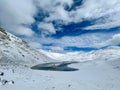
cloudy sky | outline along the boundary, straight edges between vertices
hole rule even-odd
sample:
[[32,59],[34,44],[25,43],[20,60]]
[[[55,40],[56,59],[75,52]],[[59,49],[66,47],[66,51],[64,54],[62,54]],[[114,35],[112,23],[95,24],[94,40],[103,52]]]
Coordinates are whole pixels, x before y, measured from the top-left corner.
[[61,52],[66,51],[78,51],[82,50],[85,51],[89,51],[107,47],[112,46],[120,46],[120,0],[68,0],[0,0],[0,26],[17,36],[29,42],[30,45],[38,49],[50,50],[55,51]]

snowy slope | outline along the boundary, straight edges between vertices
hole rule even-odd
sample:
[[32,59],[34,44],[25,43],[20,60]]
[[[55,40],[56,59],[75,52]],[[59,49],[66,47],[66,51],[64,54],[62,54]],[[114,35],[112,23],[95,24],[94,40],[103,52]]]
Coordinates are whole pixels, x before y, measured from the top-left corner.
[[28,46],[28,44],[24,41],[9,33],[0,28],[0,65],[21,65],[25,66],[23,65],[29,66],[37,64],[41,62],[50,62],[48,61],[52,60],[43,54],[32,48]]
[[14,73],[10,70],[4,70],[4,71],[6,75],[1,78],[11,79],[15,81],[15,83],[14,85],[10,85],[0,86],[1,90],[28,90],[26,89],[33,90],[120,90],[120,76],[119,78],[120,72],[120,59],[104,60],[103,60],[99,58],[99,60],[96,60],[85,62],[80,63],[76,64],[70,66],[78,68],[80,69],[78,71],[70,72],[49,71],[33,70],[27,69],[15,71]]

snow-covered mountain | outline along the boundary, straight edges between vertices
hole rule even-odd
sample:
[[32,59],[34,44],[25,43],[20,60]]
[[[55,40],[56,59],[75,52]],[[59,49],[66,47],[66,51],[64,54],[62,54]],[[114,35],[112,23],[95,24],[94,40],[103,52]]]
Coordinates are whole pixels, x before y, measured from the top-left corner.
[[[22,40],[7,32],[0,28],[0,90],[28,90],[26,89],[33,90],[120,90],[120,76],[119,78],[120,72],[120,47],[116,47],[116,46],[94,51],[88,52],[71,52],[62,54],[44,51],[42,50],[38,51],[28,46],[28,44]],[[80,63],[77,63],[70,66],[79,69],[78,71],[69,72],[57,71],[48,71],[36,70],[30,69],[30,67],[45,62],[55,62],[58,61],[80,61]]]
[[93,60],[109,60],[120,59],[120,47],[116,46],[113,46],[109,47],[105,49],[95,50],[90,52],[86,52],[80,51],[82,52],[69,52],[62,54],[64,53],[59,53],[49,52],[42,50],[39,51],[42,53],[43,53],[49,57],[55,59],[55,60],[68,61],[78,61],[83,62]]
[[0,64],[1,66],[6,65],[14,65],[15,67],[15,65],[19,66],[17,65],[29,66],[37,64],[41,62],[47,62],[51,60],[51,59],[47,57],[47,56],[32,48],[24,41],[13,35],[5,31],[4,29],[0,28]]

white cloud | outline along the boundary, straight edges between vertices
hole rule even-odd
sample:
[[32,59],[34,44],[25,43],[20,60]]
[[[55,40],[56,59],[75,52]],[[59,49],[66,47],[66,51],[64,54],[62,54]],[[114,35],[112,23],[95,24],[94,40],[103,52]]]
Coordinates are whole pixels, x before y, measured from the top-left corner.
[[[96,19],[96,21],[92,25],[85,28],[83,29],[88,30],[103,29],[107,29],[115,27],[120,26],[120,0],[111,0],[107,1],[103,0],[83,0],[83,4],[75,9],[75,10],[70,11],[66,11],[64,8],[65,4],[69,5],[70,8],[73,3],[73,0],[27,0],[0,0],[0,25],[9,31],[14,33],[16,34],[28,36],[29,39],[30,35],[37,39],[34,40],[41,42],[39,43],[54,43],[56,44],[56,48],[52,48],[51,46],[51,49],[62,49],[67,46],[87,47],[94,47],[92,46],[98,47],[102,47],[108,45],[117,45],[119,42],[119,35],[114,35],[113,38],[109,39],[111,36],[112,38],[113,33],[111,34],[86,34],[79,36],[74,36],[72,37],[66,36],[60,39],[47,38],[43,37],[41,38],[37,37],[37,38],[33,36],[36,33],[28,27],[35,21],[33,17],[38,12],[36,6],[41,8],[50,15],[48,16],[50,17],[46,17],[43,22],[39,22],[38,27],[39,29],[43,31],[43,34],[55,34],[57,30],[51,22],[55,20],[59,20],[60,21],[56,24],[68,24],[74,22],[74,23],[81,22],[84,20],[92,20]],[[37,43],[34,43],[33,46],[37,48],[41,46]]]
[[47,31],[53,34],[57,33],[56,32],[56,31],[52,23],[50,23],[40,22],[38,26],[38,27],[41,31],[44,30],[44,32]]
[[[70,8],[73,3],[73,0],[34,0],[9,0],[11,1],[5,0],[0,0],[0,24],[6,29],[17,34],[23,35],[30,36],[29,32],[30,30],[30,33],[33,32],[33,31],[29,29],[27,33],[26,31],[26,34],[21,33],[23,30],[23,33],[25,29],[18,31],[18,27],[23,28],[28,28],[30,27],[25,27],[31,25],[34,21],[34,20],[33,16],[38,12],[36,6],[42,8],[44,11],[49,13],[49,17],[47,17],[45,18],[43,23],[49,23],[50,29],[49,29],[46,27],[41,27],[49,31],[46,33],[55,33],[57,29],[51,24],[50,23],[50,22],[55,20],[59,20],[62,22],[58,22],[58,24],[60,23],[64,24],[68,24],[72,22],[78,23],[76,22],[82,22],[83,20],[87,20],[98,19],[93,25],[85,28],[83,28],[88,30],[101,29],[107,29],[115,27],[120,26],[120,6],[120,1],[118,0],[112,0],[106,1],[102,0],[96,1],[98,0],[83,0],[83,4],[75,9],[69,12],[64,9],[65,5],[68,5]],[[24,25],[25,25],[27,26],[23,26]],[[32,33],[31,36],[33,35]],[[97,18],[101,18],[99,19]]]
[[116,21],[114,22],[102,23],[97,24],[90,26],[89,26],[83,29],[87,30],[91,30],[100,29],[98,30],[102,29],[100,30],[113,28],[115,27],[119,27],[120,25],[120,21]]
[[17,30],[13,32],[17,32],[15,33],[19,35],[24,35],[28,37],[30,37],[34,35],[35,34],[30,28],[24,27],[20,26],[22,27],[17,26],[19,27],[15,27],[17,28]]
[[99,48],[107,46],[112,46],[119,45],[120,43],[120,34],[116,34],[112,36],[112,38],[100,43],[96,43],[95,45],[92,46]]
[[[72,5],[73,1],[74,0],[54,0],[54,3],[53,0],[41,0],[43,1],[39,0],[9,0],[11,1],[5,0],[0,0],[0,23],[2,27],[16,34],[28,36],[33,35],[33,31],[28,27],[25,26],[30,26],[35,21],[34,18],[33,18],[36,13],[39,12],[37,8],[35,7],[37,6],[41,8],[43,8],[43,10],[48,12],[50,15],[50,17],[45,19],[44,25],[46,25],[49,27],[43,27],[40,25],[37,27],[42,27],[44,29],[49,31],[46,33],[55,33],[56,31],[53,25],[51,24],[53,23],[49,23],[47,22],[52,21],[56,19],[56,20],[60,19],[58,20],[65,20],[63,21],[68,22],[68,20],[70,20],[68,16],[68,12],[64,10],[64,6],[65,4]],[[20,28],[25,28],[23,29]],[[25,30],[26,27],[26,32]],[[23,33],[24,32],[26,33]]]
[[45,21],[48,22],[56,20],[61,20],[63,24],[68,24],[71,20],[69,16],[69,12],[66,11],[63,6],[56,6],[55,9],[55,11],[54,9],[51,13],[50,11],[50,16],[45,18]]
[[61,52],[65,50],[61,47],[57,46],[52,46],[48,49],[50,49],[55,52]]
[[115,34],[110,41],[109,41],[111,45],[115,45],[120,44],[120,34]]
[[69,46],[73,46],[82,48],[83,46],[83,48],[88,47],[96,47],[94,45],[98,43],[101,43],[107,40],[112,37],[113,33],[108,33],[107,35],[102,33],[95,33],[93,34],[85,34],[78,36],[65,36],[59,39],[47,38],[42,38],[40,39],[40,43],[47,43],[45,44],[53,43],[54,46],[58,46],[62,48]]
[[120,12],[119,14],[120,10],[120,1],[118,0],[112,0],[106,1],[102,0],[96,1],[98,0],[84,0],[84,1],[83,5],[78,8],[77,10],[70,12],[70,15],[75,17],[71,17],[73,22],[73,20],[76,22],[82,21],[83,19],[86,20],[90,20],[99,19],[91,26],[89,26],[85,29],[89,30],[100,29],[107,29],[115,27],[120,26]]
[[25,26],[22,25],[29,25],[33,23],[34,21],[33,15],[36,13],[36,8],[33,3],[33,0],[9,0],[11,1],[7,0],[0,0],[0,22],[1,26],[5,28],[5,29],[17,34],[22,35],[28,36],[32,36],[34,32],[29,28]]
[[55,1],[51,0],[45,0],[39,1],[41,0],[35,0],[38,7],[40,7],[46,11],[50,11],[49,12],[53,11],[54,12],[57,6],[64,6],[66,4],[70,6],[73,4],[73,0],[53,0]]
[[29,45],[34,48],[39,49],[43,46],[38,42],[29,42]]
[[[46,0],[44,1],[40,1],[40,5],[39,3],[38,6],[43,8],[43,10],[47,11],[49,13],[49,17],[47,17],[46,16],[45,21],[48,22],[56,20],[60,20],[63,21],[62,24],[67,24],[72,22],[76,23],[78,22],[82,22],[84,20],[92,20],[96,19],[96,22],[91,26],[86,27],[88,28],[84,28],[88,30],[101,29],[107,29],[115,27],[120,26],[120,12],[119,14],[120,10],[120,1],[118,0],[112,0],[106,1],[102,0],[96,1],[98,0],[83,0],[83,4],[80,6],[76,8],[78,9],[74,10],[70,11],[70,12],[65,10],[64,7],[65,4],[68,4],[70,7],[73,3],[73,0],[56,0],[53,2],[50,0],[48,0],[48,3]],[[59,5],[56,5],[57,4]]]
[[[49,17],[45,17],[44,19],[44,23],[48,23],[54,21],[54,20],[58,20],[61,21],[57,23],[59,24],[60,23],[64,24],[68,24],[71,20],[69,16],[69,12],[64,9],[64,7],[67,3],[68,6],[71,6],[73,2],[73,0],[53,0],[55,1],[51,0],[44,0],[42,1],[36,0],[37,2],[37,6],[41,8],[46,12],[49,13]],[[58,30],[56,28],[54,32],[50,32],[52,31],[48,29],[49,31],[49,33],[54,33]],[[42,27],[45,29],[46,29],[46,27]]]

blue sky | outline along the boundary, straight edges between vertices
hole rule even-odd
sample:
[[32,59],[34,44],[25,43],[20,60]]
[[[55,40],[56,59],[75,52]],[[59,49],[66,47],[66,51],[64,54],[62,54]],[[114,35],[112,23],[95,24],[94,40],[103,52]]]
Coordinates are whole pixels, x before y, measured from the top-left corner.
[[118,0],[106,0],[108,1],[102,0],[53,0],[9,0],[11,1],[5,0],[0,0],[0,26],[4,28],[8,31],[25,40],[33,47],[39,49],[49,50],[58,52],[75,51],[86,51],[97,50],[101,48],[112,46],[119,46],[120,44],[120,6],[120,1]]

